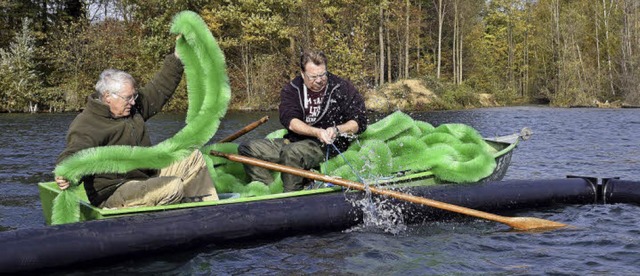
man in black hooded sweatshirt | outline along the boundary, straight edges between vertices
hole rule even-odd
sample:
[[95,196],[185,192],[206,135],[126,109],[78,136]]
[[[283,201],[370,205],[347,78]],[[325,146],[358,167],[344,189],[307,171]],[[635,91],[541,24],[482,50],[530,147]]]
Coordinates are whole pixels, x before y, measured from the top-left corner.
[[[300,62],[301,74],[284,86],[281,92],[281,101],[279,106],[280,122],[286,128],[288,132],[283,139],[267,139],[253,140],[243,143],[239,147],[239,154],[302,169],[309,169],[314,168],[324,161],[327,145],[334,144],[342,152],[348,148],[350,141],[347,137],[364,132],[367,126],[366,111],[363,98],[354,86],[350,82],[332,74],[327,71],[327,59],[324,53],[315,51],[306,51],[301,55]],[[269,184],[273,182],[273,178],[269,170],[255,166],[245,165],[245,170],[252,180]],[[302,177],[283,173],[282,178],[285,192],[300,190],[304,189],[305,181]],[[329,145],[330,158],[338,153]]]

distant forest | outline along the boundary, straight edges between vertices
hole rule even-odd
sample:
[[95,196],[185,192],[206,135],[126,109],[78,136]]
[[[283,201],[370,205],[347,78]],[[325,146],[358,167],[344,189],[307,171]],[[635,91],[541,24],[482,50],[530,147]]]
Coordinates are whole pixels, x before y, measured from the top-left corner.
[[[597,102],[614,102],[640,106],[640,0],[288,0],[92,0],[82,1],[60,0],[0,0],[0,112],[76,111],[82,108],[100,72],[109,67],[128,71],[141,83],[148,81],[159,67],[164,55],[173,52],[175,38],[168,32],[173,15],[183,10],[193,10],[202,16],[225,53],[232,90],[232,108],[260,109],[277,107],[281,87],[299,72],[298,59],[300,50],[310,48],[323,50],[329,57],[329,71],[349,79],[365,94],[402,79],[420,79],[433,86],[444,87],[444,93],[455,102],[472,94],[486,93],[505,104],[536,102],[559,106],[590,106]],[[185,81],[166,109],[174,111],[186,111],[187,107]]]

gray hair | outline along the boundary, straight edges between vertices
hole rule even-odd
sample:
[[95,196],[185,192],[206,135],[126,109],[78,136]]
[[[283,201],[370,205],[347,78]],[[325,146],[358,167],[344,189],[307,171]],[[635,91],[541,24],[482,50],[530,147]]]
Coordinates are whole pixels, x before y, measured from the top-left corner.
[[115,69],[106,69],[100,74],[99,79],[95,86],[95,90],[102,96],[100,97],[106,96],[107,93],[119,93],[123,87],[126,82],[134,86],[136,83],[134,78],[129,74],[123,71]]

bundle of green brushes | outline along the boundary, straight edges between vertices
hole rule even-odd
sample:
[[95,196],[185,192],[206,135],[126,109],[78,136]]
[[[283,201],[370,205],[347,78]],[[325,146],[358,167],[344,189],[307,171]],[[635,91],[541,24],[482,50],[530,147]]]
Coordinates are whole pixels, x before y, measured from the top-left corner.
[[[494,156],[496,150],[484,141],[482,137],[475,129],[463,124],[444,124],[435,128],[426,122],[414,120],[408,115],[398,111],[371,125],[356,139],[346,151],[321,164],[322,173],[356,181],[363,181],[393,176],[400,172],[407,174],[415,172],[431,171],[441,182],[459,183],[474,182],[490,175],[496,167]],[[274,183],[251,182],[247,184],[248,180],[240,163],[232,162],[220,157],[208,157],[216,187],[220,193],[239,193],[243,196],[255,196],[283,192],[282,183],[278,173],[274,173]],[[237,143],[212,144],[202,151],[214,150],[227,153],[237,154]],[[266,139],[283,137],[287,130],[278,130],[268,135]]]
[[441,181],[454,183],[475,182],[491,174],[496,166],[494,157],[495,149],[486,143],[476,130],[464,124],[444,124],[435,128],[426,122],[414,120],[407,114],[398,111],[367,127],[366,131],[341,155],[327,161],[321,168],[325,168],[325,173],[356,181],[362,181],[358,178],[372,179],[391,176],[400,171],[405,174],[426,171],[431,171]]

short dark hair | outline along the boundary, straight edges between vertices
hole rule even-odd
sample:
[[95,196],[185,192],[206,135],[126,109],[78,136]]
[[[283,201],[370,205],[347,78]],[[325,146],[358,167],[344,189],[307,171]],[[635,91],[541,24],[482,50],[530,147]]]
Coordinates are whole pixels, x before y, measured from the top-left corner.
[[300,57],[300,67],[303,72],[305,71],[305,65],[310,62],[314,63],[316,65],[323,65],[327,66],[327,58],[323,52],[322,51],[306,50],[304,51],[303,51]]

